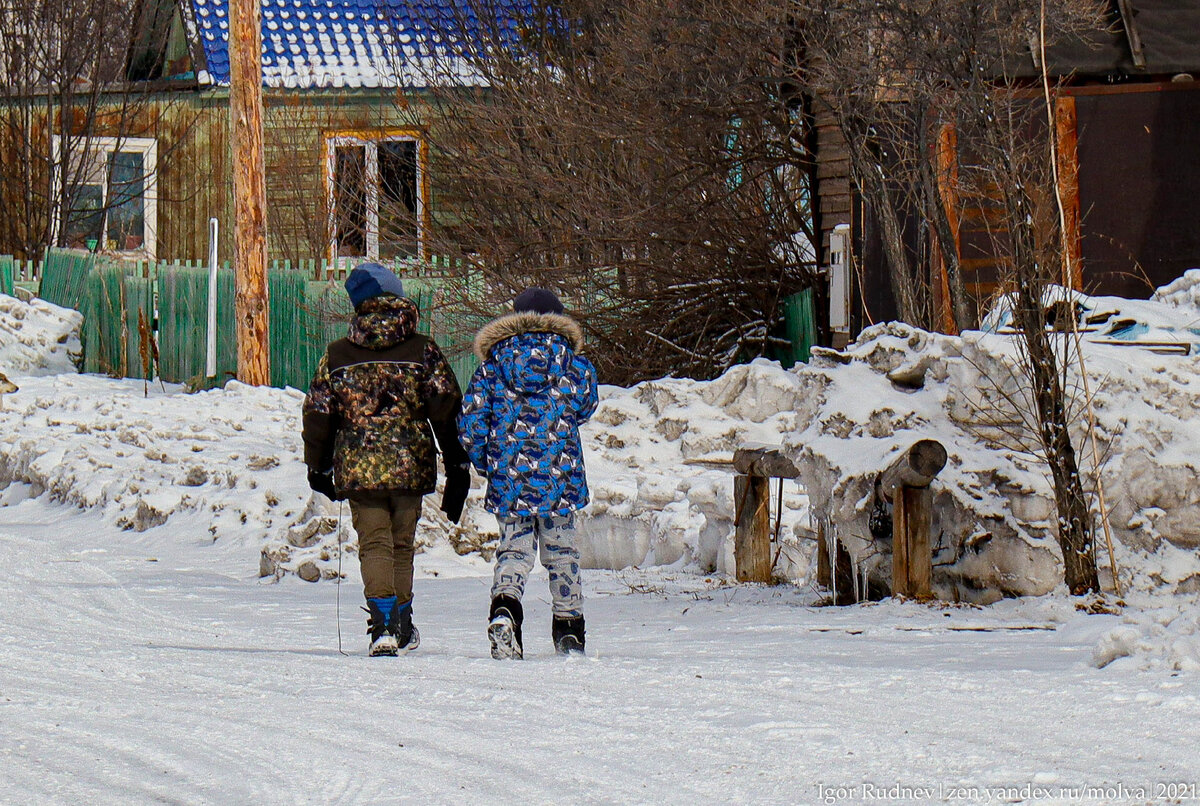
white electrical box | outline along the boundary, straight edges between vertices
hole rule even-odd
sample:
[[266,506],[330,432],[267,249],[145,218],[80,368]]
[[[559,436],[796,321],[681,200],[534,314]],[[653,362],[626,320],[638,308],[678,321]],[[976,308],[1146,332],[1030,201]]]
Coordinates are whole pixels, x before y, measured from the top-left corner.
[[850,273],[850,229],[848,224],[838,224],[830,234],[829,261],[827,272],[829,283],[829,322],[831,330],[838,332],[848,332],[850,327],[851,278]]

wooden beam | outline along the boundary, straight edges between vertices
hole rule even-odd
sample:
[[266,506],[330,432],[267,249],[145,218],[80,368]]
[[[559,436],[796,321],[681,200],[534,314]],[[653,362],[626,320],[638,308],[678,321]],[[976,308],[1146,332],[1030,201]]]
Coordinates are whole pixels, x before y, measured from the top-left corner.
[[752,476],[793,479],[799,477],[799,470],[789,457],[784,455],[782,446],[770,445],[748,445],[735,451],[733,465],[739,473]]
[[269,308],[266,270],[265,187],[265,164],[262,121],[261,10],[259,0],[230,0],[231,23],[229,32],[231,137],[233,154],[235,218],[234,234],[235,304],[235,326],[238,356],[238,380],[251,385],[266,385],[270,383],[268,326]]
[[1056,99],[1054,108],[1057,145],[1057,168],[1060,197],[1063,205],[1064,221],[1063,241],[1065,252],[1063,285],[1082,291],[1082,247],[1081,214],[1078,174],[1078,140],[1076,102],[1072,96],[1060,96]]
[[1130,0],[1118,0],[1120,14],[1130,48],[1131,58],[1135,68],[1142,70],[1146,69],[1147,64],[1140,34],[1136,24],[1135,14]]
[[908,451],[901,454],[881,476],[879,489],[886,500],[894,502],[896,492],[903,487],[921,488],[928,486],[944,467],[947,460],[947,452],[943,445],[936,440],[922,439],[913,444]]
[[768,477],[737,475],[734,484],[736,529],[735,534],[735,557],[736,575],[739,582],[752,582],[767,583],[771,581],[769,490],[770,481]]

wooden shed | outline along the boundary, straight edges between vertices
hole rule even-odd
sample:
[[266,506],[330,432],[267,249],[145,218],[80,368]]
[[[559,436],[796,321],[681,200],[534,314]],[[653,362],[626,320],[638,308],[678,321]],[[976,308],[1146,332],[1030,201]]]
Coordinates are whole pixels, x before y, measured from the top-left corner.
[[[1076,282],[1086,292],[1143,298],[1200,262],[1200,115],[1200,0],[1110,0],[1105,28],[1052,47],[1047,54],[1048,71],[1059,83],[1056,120],[1063,157],[1075,170],[1063,170],[1062,193],[1067,204],[1068,246],[1079,260]],[[819,219],[828,262],[830,237],[838,226],[848,227],[856,264],[846,338],[870,322],[895,318],[896,308],[871,215],[853,187],[845,144],[830,112],[817,103]],[[987,240],[966,215],[956,234],[967,288],[978,298],[998,290],[994,256],[987,253]],[[1036,82],[1041,70],[1031,50],[1025,77]]]

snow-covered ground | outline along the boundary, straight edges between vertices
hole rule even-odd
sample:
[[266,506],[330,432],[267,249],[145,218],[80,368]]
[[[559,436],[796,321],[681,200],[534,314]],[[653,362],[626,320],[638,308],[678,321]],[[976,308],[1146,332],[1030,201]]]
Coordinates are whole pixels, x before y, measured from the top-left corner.
[[[1194,357],[1147,356],[1112,346],[1098,405],[1114,436],[1154,431],[1110,464],[1117,476],[1164,482],[1133,491],[1168,503],[1141,523],[1126,519],[1118,558],[1137,585],[1116,615],[1087,615],[1060,593],[981,606],[895,603],[824,609],[812,584],[810,498],[793,481],[784,486],[780,575],[793,584],[771,587],[731,585],[732,451],[745,442],[789,441],[838,460],[846,506],[866,512],[853,484],[918,422],[953,422],[946,377],[966,388],[995,335],[962,342],[882,328],[841,359],[789,373],[766,361],[736,368],[712,383],[663,378],[631,389],[603,388],[600,408],[584,434],[593,499],[581,528],[587,572],[589,658],[564,660],[551,654],[544,571],[527,593],[526,662],[492,662],[483,633],[494,520],[481,510],[479,480],[462,526],[450,525],[429,497],[419,531],[416,613],[424,645],[410,658],[367,659],[355,543],[347,512],[306,489],[299,436],[300,392],[230,385],[208,392],[74,374],[76,314],[0,297],[0,369],[20,386],[0,411],[0,545],[5,548],[0,600],[0,803],[385,803],[389,802],[778,803],[1146,803],[1200,798],[1200,772],[1192,750],[1200,736],[1200,611],[1189,579],[1199,579],[1187,512],[1190,433],[1198,418]],[[1034,471],[1015,454],[964,440],[942,486],[953,499],[989,461],[1010,479],[1014,502],[1045,494]],[[894,388],[894,370],[933,379],[922,392]],[[1195,295],[1181,283],[1163,303],[1186,307]],[[828,507],[833,487],[810,478],[814,500]],[[1017,535],[1017,540],[1051,554],[1045,535]]]
[[[1125,658],[1098,670],[1091,662],[1096,642],[1119,618],[1081,615],[1063,598],[1011,600],[986,608],[892,604],[812,609],[804,589],[723,585],[717,578],[661,570],[587,573],[589,658],[564,660],[551,654],[544,574],[533,578],[527,599],[526,662],[491,661],[482,628],[487,606],[486,568],[427,553],[418,558],[415,610],[424,641],[417,653],[396,659],[367,659],[355,563],[341,591],[342,656],[337,652],[336,587],[287,577],[275,585],[259,581],[247,567],[254,547],[203,543],[117,529],[99,514],[29,498],[0,510],[0,539],[5,548],[0,674],[0,803],[124,804],[531,803],[1153,803],[1159,785],[1199,783],[1194,749],[1200,738],[1200,695],[1193,676],[1139,666]],[[1091,796],[1066,788],[1099,787]]]

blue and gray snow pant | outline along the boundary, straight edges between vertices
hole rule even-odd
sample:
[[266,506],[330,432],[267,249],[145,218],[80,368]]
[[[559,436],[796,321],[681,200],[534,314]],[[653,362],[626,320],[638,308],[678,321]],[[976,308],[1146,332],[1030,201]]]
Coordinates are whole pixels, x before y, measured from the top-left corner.
[[535,548],[539,549],[541,563],[549,571],[549,585],[552,598],[552,612],[555,617],[570,618],[582,616],[583,599],[580,580],[579,553],[575,543],[576,534],[574,512],[564,516],[550,515],[498,518],[500,529],[500,542],[497,548],[492,597],[505,596],[521,600],[529,573],[533,569]]

